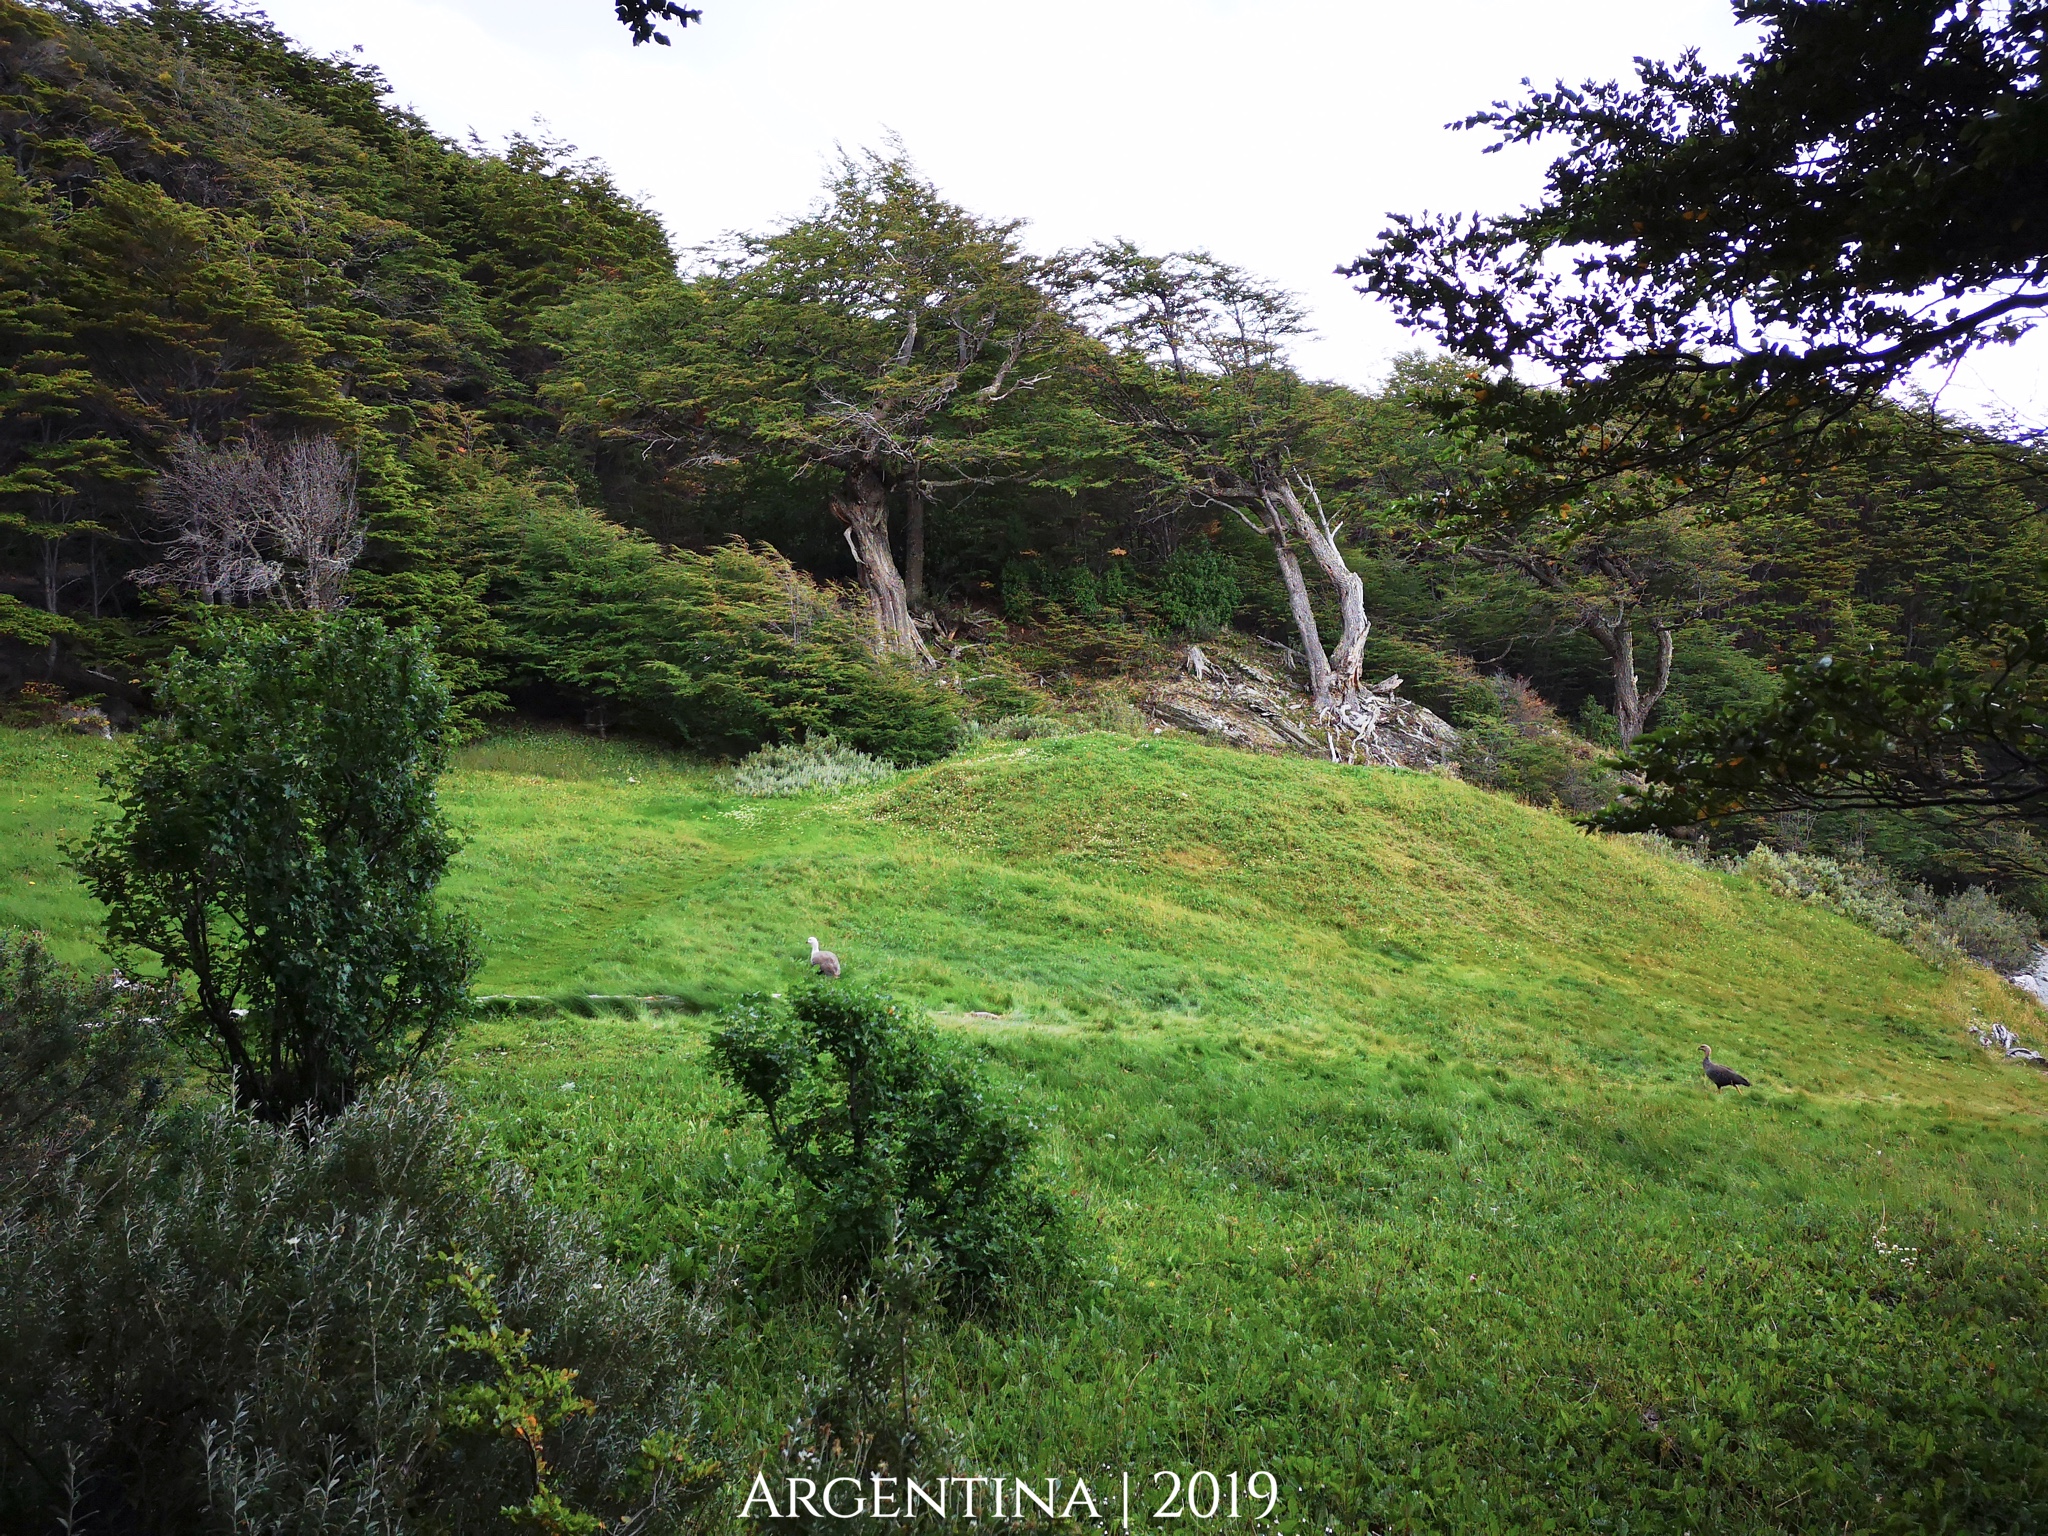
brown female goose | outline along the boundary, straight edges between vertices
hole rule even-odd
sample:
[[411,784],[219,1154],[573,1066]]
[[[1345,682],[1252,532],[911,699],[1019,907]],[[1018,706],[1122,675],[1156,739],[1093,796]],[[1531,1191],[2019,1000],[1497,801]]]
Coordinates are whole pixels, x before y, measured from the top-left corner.
[[1732,1086],[1739,1087],[1751,1086],[1749,1080],[1737,1072],[1712,1060],[1709,1046],[1702,1045],[1703,1071],[1707,1079],[1718,1091]]

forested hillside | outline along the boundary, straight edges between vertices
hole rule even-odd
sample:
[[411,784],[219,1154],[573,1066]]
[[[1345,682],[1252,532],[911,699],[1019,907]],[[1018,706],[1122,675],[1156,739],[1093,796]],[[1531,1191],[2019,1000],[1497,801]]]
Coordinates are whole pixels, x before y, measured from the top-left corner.
[[[1042,246],[1019,210],[960,206],[893,141],[840,153],[804,213],[694,249],[566,143],[452,143],[397,106],[371,62],[316,58],[231,0],[0,0],[0,1460],[0,1528],[51,1533],[928,1531],[1080,1525],[1350,1532],[2036,1532],[2048,1521],[2048,1259],[2041,1196],[2048,1058],[2048,463],[2038,436],[1943,416],[1896,358],[1958,357],[2047,303],[2030,216],[2042,9],[1899,0],[1740,0],[1766,52],[1709,81],[1697,58],[1474,122],[1572,141],[1538,206],[1511,220],[1401,218],[1349,272],[1436,339],[1371,384],[1303,373],[1304,302],[1217,252]],[[1927,329],[1924,256],[1953,287],[2006,281],[1999,313]],[[694,6],[618,0],[634,41],[697,40]],[[1812,104],[1848,148],[1847,171],[1777,119]],[[1732,311],[1792,297],[1755,357]],[[1572,290],[1545,263],[1589,251]]]
[[[959,718],[1126,706],[1184,645],[1228,626],[1275,642],[1319,704],[1335,707],[1384,674],[1467,733],[1467,776],[1586,810],[1605,792],[1584,751],[1772,697],[1779,669],[1830,650],[1930,662],[1956,646],[1955,599],[1989,579],[2036,603],[2045,586],[2041,482],[1923,406],[1866,407],[1850,454],[1694,493],[1666,484],[1657,515],[1590,526],[1570,507],[1479,534],[1438,514],[1509,452],[1422,407],[1467,375],[1417,353],[1374,393],[1301,377],[1288,354],[1307,322],[1293,298],[1209,253],[1149,253],[1112,241],[1059,254],[1034,250],[1025,225],[954,205],[894,146],[845,157],[807,216],[700,251],[675,252],[656,217],[565,144],[452,144],[394,105],[371,65],[309,57],[260,20],[205,4],[55,7],[0,0],[0,315],[0,636],[9,686],[147,709],[147,671],[210,605],[272,613],[344,603],[430,625],[472,724],[512,707],[727,755],[822,728],[901,763],[949,751]],[[1964,846],[1934,822],[1872,815],[1779,827],[1774,836],[1877,847],[1918,877],[2024,885],[2031,840]]]

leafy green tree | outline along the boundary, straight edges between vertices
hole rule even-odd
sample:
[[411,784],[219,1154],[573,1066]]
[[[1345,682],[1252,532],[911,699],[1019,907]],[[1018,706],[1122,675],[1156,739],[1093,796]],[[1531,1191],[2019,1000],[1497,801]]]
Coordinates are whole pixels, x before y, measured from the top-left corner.
[[[1603,812],[1601,822],[1617,830],[1635,830],[1795,811],[1942,812],[1945,823],[2010,867],[2048,874],[2040,849],[2048,839],[2048,627],[2037,606],[2025,623],[2013,623],[2008,594],[1996,588],[1978,593],[1954,612],[1965,643],[1930,662],[1894,661],[1866,654],[1824,655],[1789,673],[1778,696],[1760,709],[1738,710],[1644,739],[1631,762],[1650,783],[1644,792]],[[2032,829],[2031,840],[1998,835],[2014,828]]]
[[[1080,276],[1079,306],[1112,351],[1106,393],[1130,436],[1132,455],[1155,476],[1156,494],[1188,506],[1227,508],[1270,542],[1320,713],[1339,714],[1357,707],[1361,694],[1363,649],[1370,631],[1361,582],[1338,540],[1343,525],[1326,510],[1314,474],[1342,455],[1348,425],[1332,391],[1309,385],[1290,366],[1285,347],[1308,327],[1296,298],[1202,252],[1153,257],[1126,243],[1099,246],[1073,259]],[[1335,601],[1340,633],[1327,650],[1296,546],[1307,549]]]
[[1022,252],[1016,222],[986,221],[943,199],[898,150],[843,158],[817,211],[774,235],[743,237],[695,279],[597,288],[565,308],[555,335],[565,361],[548,393],[574,423],[636,439],[702,468],[766,459],[829,481],[829,512],[841,525],[875,615],[878,648],[887,655],[923,653],[890,535],[891,498],[908,503],[912,553],[922,551],[924,502],[933,490],[981,484],[1022,470],[1038,445],[1024,404],[1067,333],[1045,287],[1043,266]]
[[[1743,555],[1727,527],[1707,524],[1676,510],[1653,519],[1579,532],[1565,516],[1534,520],[1467,547],[1468,553],[1499,568],[1515,571],[1531,582],[1552,624],[1589,635],[1608,661],[1612,684],[1611,709],[1622,746],[1636,740],[1671,683],[1676,635],[1685,624],[1721,608],[1747,589]],[[1646,627],[1655,658],[1647,682],[1639,674],[1638,644]]]
[[[2048,93],[2042,89],[2048,10],[2036,0],[1990,6],[1927,0],[1738,0],[1737,16],[1763,25],[1762,43],[1733,73],[1713,74],[1690,52],[1674,64],[1639,61],[1637,83],[1560,87],[1467,119],[1513,143],[1564,140],[1538,204],[1494,219],[1400,218],[1349,271],[1482,372],[1440,394],[1438,412],[1508,451],[1501,471],[1484,478],[1458,508],[1480,529],[1593,497],[1615,518],[1640,518],[1679,502],[1737,517],[1776,517],[1812,473],[1866,456],[1885,433],[1881,396],[1915,368],[2019,337],[2048,305]],[[1857,802],[1872,791],[1859,777],[1896,744],[1910,758],[1931,725],[1914,687],[1949,688],[1934,715],[1991,730],[1985,700],[2011,697],[2021,676],[1996,634],[2024,631],[2034,614],[2014,584],[1985,584],[2015,601],[1973,644],[1938,662],[1848,664],[1836,653],[1804,699],[1795,683],[1780,709],[1720,722],[1730,735],[1717,749],[1692,733],[1688,758],[1645,757],[1651,772],[1679,775],[1643,807],[1682,818],[1728,798],[1696,794],[1713,760],[1766,774],[1781,790]],[[2018,812],[2003,791],[2003,753],[2036,762],[2042,749],[2025,710],[2003,716],[1992,736],[1954,726],[1938,774],[1900,767],[1911,793],[1880,792],[1889,803],[1969,803],[1988,815]],[[2039,458],[1981,431],[2014,484],[2043,485]],[[1530,362],[1556,377],[1558,387],[1532,387],[1507,370]],[[1668,495],[1630,496],[1629,482],[1645,477]],[[1921,668],[1906,687],[1898,665]]]
[[448,698],[420,632],[390,632],[370,616],[346,614],[272,628],[216,621],[196,650],[177,653],[158,688],[163,717],[147,729],[129,760],[106,776],[117,813],[92,831],[75,860],[90,889],[107,906],[107,935],[116,948],[145,950],[192,987],[183,1027],[213,1051],[240,1105],[269,1120],[340,1111],[368,1082],[416,1062],[462,1018],[477,957],[468,925],[437,907],[434,890],[456,845],[434,795],[446,759]]

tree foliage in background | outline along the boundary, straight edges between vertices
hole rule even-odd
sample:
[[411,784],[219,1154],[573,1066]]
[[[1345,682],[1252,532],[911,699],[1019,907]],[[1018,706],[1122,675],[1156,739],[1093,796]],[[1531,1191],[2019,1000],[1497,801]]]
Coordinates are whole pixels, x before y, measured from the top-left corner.
[[171,638],[128,573],[162,560],[148,488],[186,442],[211,450],[266,434],[282,440],[331,438],[354,458],[366,550],[349,580],[350,599],[400,622],[435,622],[450,680],[488,705],[487,618],[447,567],[438,483],[446,463],[467,461],[484,443],[560,470],[553,421],[532,398],[549,353],[532,335],[532,317],[591,270],[620,277],[673,266],[659,223],[565,145],[517,139],[501,154],[447,143],[389,101],[373,68],[301,53],[264,19],[204,4],[44,6],[0,0],[0,406],[0,584],[9,600],[52,615],[38,634],[16,617],[4,626],[74,684],[124,686]]
[[551,394],[573,422],[636,438],[706,469],[752,456],[787,461],[798,475],[823,478],[830,515],[842,525],[887,654],[922,653],[890,533],[891,500],[908,504],[912,564],[922,566],[924,501],[936,490],[987,482],[1027,467],[1035,453],[1030,424],[1017,419],[1064,331],[1034,262],[1019,245],[1017,223],[981,219],[941,197],[899,150],[842,158],[815,213],[770,236],[745,237],[693,280],[594,290],[565,310],[556,334],[566,359]]
[[1648,739],[1631,763],[1650,780],[1649,790],[1604,814],[1605,825],[1630,830],[1790,811],[1944,811],[1949,822],[1979,835],[2008,821],[2035,832],[2032,842],[2001,841],[2007,860],[2048,874],[2040,837],[2048,832],[2048,625],[2037,607],[2029,623],[2013,625],[2006,593],[1990,588],[1958,611],[1957,626],[1974,642],[1967,651],[1925,663],[1892,661],[1866,655],[1824,655],[1787,674],[1781,694],[1761,711],[1734,713]]
[[[1848,478],[1895,447],[1897,410],[1880,397],[1915,368],[2019,337],[2048,304],[2048,6],[1951,4],[1928,0],[1741,0],[1737,16],[1764,24],[1764,41],[1732,74],[1713,75],[1690,53],[1673,65],[1641,61],[1636,85],[1564,86],[1468,119],[1513,143],[1565,140],[1538,205],[1499,218],[1400,218],[1350,271],[1479,370],[1438,393],[1435,409],[1469,435],[1502,443],[1505,460],[1451,507],[1480,532],[1591,499],[1609,521],[1638,520],[1676,504],[1728,519],[1801,518],[1815,473]],[[1785,795],[1844,808],[1969,805],[1976,814],[2019,814],[2008,773],[2043,756],[2028,710],[1987,711],[2022,687],[2010,653],[1974,671],[1998,629],[2023,630],[2038,613],[2039,577],[2020,584],[1979,585],[1976,611],[1996,589],[2014,602],[1966,646],[1905,672],[1830,655],[1776,706],[1724,718],[1718,743],[1700,730],[1641,761],[1651,774],[1680,776],[1628,815],[1681,819]],[[1928,411],[1922,444],[1994,461],[2038,529],[2043,463],[2024,446],[1941,422]],[[1528,362],[1555,375],[1558,386],[1531,386],[1503,371]],[[1704,789],[1720,774],[1761,773],[1750,791]]]
[[421,1059],[462,1017],[477,956],[467,924],[438,907],[434,891],[456,846],[434,794],[447,754],[448,691],[435,674],[423,634],[388,631],[368,615],[310,618],[291,629],[220,623],[197,650],[175,656],[158,689],[164,713],[106,781],[116,808],[77,852],[77,867],[107,911],[107,936],[117,950],[144,950],[191,988],[182,1027],[212,1052],[239,1105],[271,1121],[340,1111],[371,1081]]

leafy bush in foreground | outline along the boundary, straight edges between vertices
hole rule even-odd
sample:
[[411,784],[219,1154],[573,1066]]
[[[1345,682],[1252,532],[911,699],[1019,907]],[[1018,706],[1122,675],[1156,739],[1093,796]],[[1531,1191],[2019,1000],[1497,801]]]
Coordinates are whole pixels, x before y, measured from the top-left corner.
[[456,846],[435,796],[448,753],[448,697],[421,631],[390,631],[369,615],[345,614],[287,626],[216,622],[196,649],[175,655],[158,689],[163,713],[104,782],[117,794],[115,817],[95,828],[75,862],[93,893],[106,907],[109,939],[147,951],[194,984],[180,1024],[214,1052],[240,1106],[280,1123],[302,1109],[334,1114],[377,1077],[421,1059],[462,1017],[477,956],[468,926],[436,905],[435,888]]
[[889,778],[897,771],[890,764],[846,746],[830,736],[816,736],[800,744],[779,744],[763,747],[745,757],[734,769],[733,788],[740,794],[759,797],[785,796],[811,791],[834,792]]
[[653,1271],[629,1273],[602,1257],[586,1223],[538,1204],[518,1170],[486,1162],[440,1092],[392,1085],[330,1120],[269,1127],[226,1109],[153,1119],[140,1134],[105,1145],[96,1157],[46,1164],[0,1208],[0,1494],[0,1529],[23,1532],[314,1532],[506,1530],[506,1511],[543,1530],[592,1530],[591,1513],[645,1512],[636,1532],[668,1528],[713,1472],[687,1451],[695,1375],[716,1318]]
[[848,982],[812,982],[786,1002],[755,995],[731,1008],[711,1042],[711,1064],[766,1121],[772,1145],[798,1181],[798,1201],[811,1259],[835,1277],[859,1277],[899,1241],[928,1243],[939,1255],[945,1284],[957,1302],[1001,1302],[1023,1285],[1051,1278],[1065,1266],[1067,1238],[1062,1210],[1028,1173],[1033,1131],[1019,1116],[992,1103],[976,1069],[955,1047],[887,998]]

